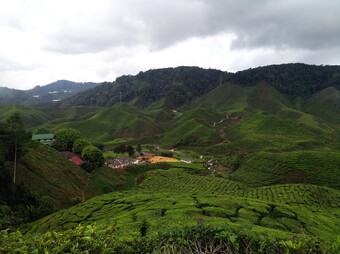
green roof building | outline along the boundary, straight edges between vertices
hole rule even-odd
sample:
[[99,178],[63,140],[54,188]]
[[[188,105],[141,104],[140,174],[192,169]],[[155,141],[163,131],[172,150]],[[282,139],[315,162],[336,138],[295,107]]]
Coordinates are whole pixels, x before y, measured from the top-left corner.
[[44,144],[49,145],[51,146],[54,141],[54,134],[34,134],[36,135],[32,135],[32,140],[34,140],[40,142]]

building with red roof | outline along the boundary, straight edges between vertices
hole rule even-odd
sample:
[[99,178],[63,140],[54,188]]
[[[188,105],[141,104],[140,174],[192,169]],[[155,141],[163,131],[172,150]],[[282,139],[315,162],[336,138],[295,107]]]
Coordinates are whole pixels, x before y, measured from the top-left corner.
[[70,158],[70,162],[71,161],[77,165],[79,166],[83,161],[80,157],[76,156],[74,156]]

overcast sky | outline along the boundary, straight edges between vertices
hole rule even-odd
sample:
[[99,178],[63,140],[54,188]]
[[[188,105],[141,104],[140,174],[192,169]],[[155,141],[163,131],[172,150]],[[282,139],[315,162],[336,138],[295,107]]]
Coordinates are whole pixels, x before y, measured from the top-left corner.
[[39,85],[44,85],[60,79],[66,79],[79,82],[92,81],[98,82],[115,80],[119,75],[132,74],[152,69],[185,65],[219,69],[232,72],[254,67],[272,64],[298,62],[313,64],[340,64],[340,0],[147,0],[0,0],[0,85],[20,89],[27,89]]

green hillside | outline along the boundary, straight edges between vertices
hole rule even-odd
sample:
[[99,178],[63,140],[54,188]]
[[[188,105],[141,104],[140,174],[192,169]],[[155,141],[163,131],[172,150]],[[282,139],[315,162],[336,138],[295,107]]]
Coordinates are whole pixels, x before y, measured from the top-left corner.
[[[189,168],[184,169],[178,168],[148,171],[142,181],[135,190],[108,194],[97,197],[66,210],[61,211],[28,225],[23,229],[29,235],[54,230],[58,231],[71,230],[80,223],[84,226],[95,224],[99,228],[103,225],[107,228],[114,227],[120,232],[117,236],[120,241],[132,241],[145,233],[149,237],[154,237],[156,232],[173,229],[180,230],[187,227],[194,229],[198,222],[202,225],[227,225],[239,233],[235,238],[241,238],[241,234],[246,235],[251,234],[255,242],[262,236],[270,237],[273,245],[278,240],[300,239],[304,238],[307,243],[310,237],[318,237],[320,242],[333,242],[339,232],[340,221],[339,214],[340,194],[338,190],[314,185],[294,184],[277,185],[265,187],[253,188],[227,179],[206,175],[205,169],[195,170]],[[141,225],[145,225],[145,232],[143,234]]]
[[29,187],[32,192],[41,197],[45,196],[53,200],[56,207],[61,208],[69,207],[72,199],[78,198],[80,200],[84,200],[103,193],[102,187],[96,187],[96,182],[101,181],[102,185],[108,184],[117,185],[121,184],[125,181],[119,178],[118,174],[113,174],[111,170],[104,168],[90,174],[73,163],[56,150],[40,143],[33,141],[26,147],[27,151],[24,156],[20,159],[17,172],[17,179],[18,183]]
[[47,122],[60,123],[68,120],[72,121],[77,120],[84,120],[91,117],[96,113],[97,113],[104,109],[97,107],[83,107],[61,108],[41,108],[16,105],[8,105],[0,107],[0,120],[4,120],[14,113],[18,113],[23,121],[26,128],[31,129],[39,126]]
[[337,89],[334,87],[330,87],[316,93],[307,100],[303,106],[305,111],[310,113],[316,115],[324,120],[337,125],[340,125],[340,95],[339,88]]
[[159,122],[156,122],[157,117],[161,117],[158,111],[148,112],[143,111],[124,103],[123,103],[104,110],[85,120],[77,119],[63,119],[60,121],[54,121],[43,125],[37,129],[37,133],[48,130],[50,132],[54,132],[59,129],[64,128],[73,128],[81,131],[85,138],[93,142],[103,142],[112,140],[116,138],[140,138],[154,135],[160,132]]
[[224,176],[235,181],[243,183],[248,186],[257,187],[267,185],[289,183],[300,183],[311,184],[340,189],[340,153],[330,152],[306,151],[297,151],[293,152],[273,153],[265,152],[261,152],[251,156],[245,157],[238,169],[234,172],[226,174]]
[[[0,120],[6,119],[12,112],[19,112],[27,128],[38,133],[53,133],[62,128],[78,129],[91,143],[103,143],[109,150],[119,144],[141,144],[144,152],[171,152],[174,157],[195,159],[195,164],[171,163],[149,164],[118,170],[104,167],[89,174],[71,163],[52,148],[31,142],[26,153],[19,161],[18,180],[28,186],[40,196],[49,195],[59,207],[67,207],[71,199],[76,197],[84,202],[20,227],[21,233],[2,232],[4,240],[0,242],[0,252],[21,248],[26,251],[75,252],[85,251],[85,246],[95,253],[101,253],[105,247],[108,253],[203,253],[207,252],[248,253],[339,253],[340,215],[340,155],[339,66],[312,66],[301,64],[286,64],[255,68],[232,74],[214,70],[186,67],[153,70],[133,76],[122,76],[112,83],[106,83],[61,102],[62,108],[33,108],[13,105],[0,107]],[[200,245],[205,252],[191,249]],[[108,191],[114,192],[95,197]],[[20,236],[23,241],[16,245]],[[94,106],[77,106],[73,105],[98,105]]]

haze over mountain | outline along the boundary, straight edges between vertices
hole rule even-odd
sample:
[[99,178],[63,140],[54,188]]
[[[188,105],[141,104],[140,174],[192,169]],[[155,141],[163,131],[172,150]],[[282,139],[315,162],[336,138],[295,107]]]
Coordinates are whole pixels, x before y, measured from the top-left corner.
[[40,105],[44,105],[44,102],[60,101],[61,100],[76,94],[80,92],[94,87],[100,84],[100,83],[87,82],[83,83],[76,82],[64,80],[60,80],[43,86],[37,86],[29,90],[23,90],[11,89],[4,87],[0,87],[0,105],[16,104],[19,105]]
[[100,84],[101,83],[86,82],[82,83],[65,80],[60,80],[50,84],[42,86],[37,86],[29,90],[27,90],[27,93],[36,98],[38,98],[44,101],[58,101],[76,94],[77,93],[94,87]]

